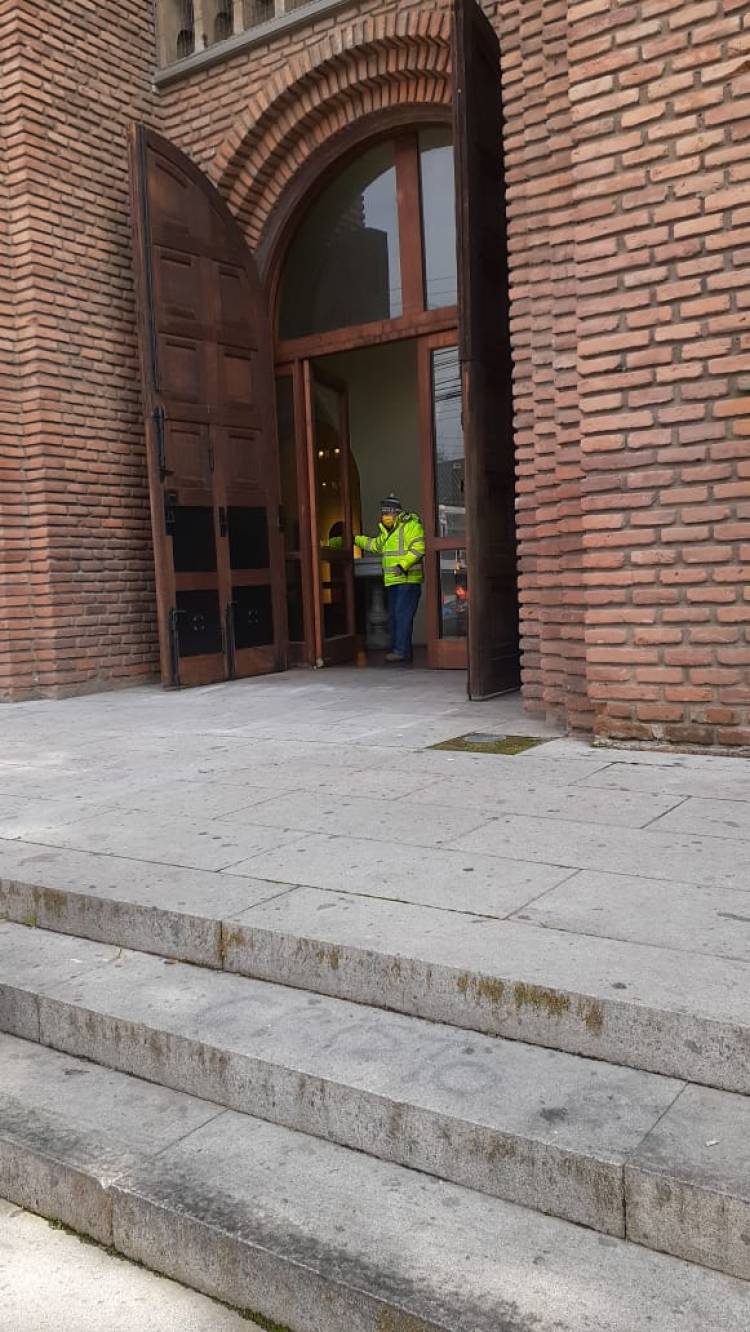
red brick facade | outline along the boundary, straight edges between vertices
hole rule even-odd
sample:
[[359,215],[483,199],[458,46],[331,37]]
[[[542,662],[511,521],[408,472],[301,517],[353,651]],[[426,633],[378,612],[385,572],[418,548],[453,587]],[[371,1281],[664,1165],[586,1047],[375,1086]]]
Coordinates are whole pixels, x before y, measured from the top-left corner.
[[[510,217],[525,695],[527,704],[612,736],[732,745],[750,743],[750,22],[746,0],[505,0],[485,6],[502,36]],[[133,325],[124,140],[129,118],[144,118],[181,145],[219,185],[255,246],[287,181],[319,145],[355,116],[397,103],[446,103],[450,98],[447,4],[355,3],[152,92],[153,38],[148,0],[127,0],[107,15],[91,0],[49,5],[42,25],[35,5],[0,0],[10,51],[2,125],[9,236],[0,264],[11,311],[0,344],[8,364],[2,417],[4,593],[13,617],[12,650],[0,657],[0,686],[7,694],[104,685],[151,676],[156,663],[148,523]]]
[[16,696],[110,686],[153,674],[156,648],[153,597],[153,566],[143,446],[129,238],[126,133],[131,117],[154,118],[154,31],[151,5],[143,2],[104,7],[91,0],[39,5],[33,0],[0,0],[0,33],[4,70],[0,116],[4,206],[2,363],[2,496],[0,500],[0,602],[10,630],[0,648],[0,696]]

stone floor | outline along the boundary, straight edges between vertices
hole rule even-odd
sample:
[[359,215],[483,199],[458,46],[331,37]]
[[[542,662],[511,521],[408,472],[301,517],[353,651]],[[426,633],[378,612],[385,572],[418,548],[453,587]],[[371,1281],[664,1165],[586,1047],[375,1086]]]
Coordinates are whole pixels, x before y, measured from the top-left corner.
[[[367,1332],[406,1308],[411,1324],[463,1332],[533,1327],[581,1332],[689,1332],[745,1328],[750,1257],[750,760],[740,757],[599,748],[524,717],[518,696],[471,706],[459,675],[345,669],[279,677],[176,694],[150,689],[0,709],[0,1192],[196,1287],[290,1327],[353,1332],[350,1297],[367,1285]],[[515,756],[434,748],[469,732],[527,735],[540,743]],[[355,1284],[311,1284],[310,1272],[329,1272],[333,1255]],[[250,1258],[273,1253],[279,1282],[269,1286]],[[455,1285],[456,1247],[467,1260]],[[296,1263],[300,1236],[310,1266]]]
[[[433,909],[521,919],[550,931],[601,937],[750,962],[750,760],[737,757],[598,749],[579,739],[563,738],[523,714],[518,695],[476,705],[466,701],[462,674],[340,670],[298,673],[177,693],[150,688],[66,700],[8,705],[0,709],[0,855],[45,847],[147,864],[204,871],[220,893],[223,877],[291,885],[397,899]],[[529,734],[547,742],[515,758],[432,750],[435,743],[473,731]]]

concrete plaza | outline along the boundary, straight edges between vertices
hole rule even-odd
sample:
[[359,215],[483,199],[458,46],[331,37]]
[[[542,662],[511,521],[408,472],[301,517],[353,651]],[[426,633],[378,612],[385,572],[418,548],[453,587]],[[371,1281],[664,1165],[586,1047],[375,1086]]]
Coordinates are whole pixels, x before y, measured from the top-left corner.
[[[502,1326],[625,1332],[745,1328],[750,1285],[750,761],[741,757],[599,748],[523,716],[517,697],[469,705],[457,674],[342,670],[283,676],[175,694],[149,689],[3,708],[0,723],[0,1053],[5,1075],[0,1107],[0,1195],[64,1219],[131,1256],[298,1332],[344,1328],[493,1329],[511,1297],[519,1318]],[[218,1243],[219,1232],[236,1245],[329,1271],[332,1257],[349,1294],[299,1294],[282,1264],[276,1303]],[[459,752],[432,747],[471,732],[530,736],[544,742],[516,756]],[[565,1255],[565,1279],[527,1281],[552,1251]],[[445,1290],[456,1235],[466,1247],[466,1272]],[[168,1229],[201,1201],[178,1253]],[[500,1246],[493,1256],[476,1245],[485,1224]],[[415,1322],[380,1322],[383,1302]],[[623,1301],[634,1283],[644,1294],[637,1314]],[[381,1313],[363,1312],[364,1285]],[[263,1198],[261,1222],[246,1200]],[[343,1240],[341,1210],[355,1219]],[[50,1151],[68,1182],[49,1170]]]

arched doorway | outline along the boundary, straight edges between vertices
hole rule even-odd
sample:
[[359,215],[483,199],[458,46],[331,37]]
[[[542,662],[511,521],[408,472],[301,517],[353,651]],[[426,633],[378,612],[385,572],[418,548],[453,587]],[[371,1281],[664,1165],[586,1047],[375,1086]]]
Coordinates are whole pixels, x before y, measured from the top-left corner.
[[422,659],[432,667],[466,668],[468,625],[465,475],[459,363],[454,163],[451,125],[425,119],[422,124],[388,128],[343,154],[300,201],[272,270],[278,407],[292,659],[321,665],[350,660],[375,662],[387,644],[378,560],[360,558],[351,541],[355,531],[376,529],[379,498],[394,490],[407,509],[421,512],[426,530],[425,590],[414,637]]
[[[457,666],[468,662],[469,694],[475,699],[517,687],[519,678],[511,376],[498,42],[477,0],[453,0],[453,138],[429,107],[399,107],[367,117],[365,145],[361,124],[336,133],[298,172],[287,169],[291,192],[277,198],[276,216],[255,254],[223,195],[184,153],[146,126],[134,126],[131,138],[132,196],[141,357],[162,670],[166,685],[194,684],[284,669],[289,663],[349,660],[367,638],[367,614],[358,618],[357,573],[351,541],[355,525],[371,525],[371,508],[386,490],[405,484],[409,507],[421,507],[427,526],[425,645],[430,665]],[[354,388],[369,380],[352,453]],[[394,383],[405,383],[403,409],[394,410]]]

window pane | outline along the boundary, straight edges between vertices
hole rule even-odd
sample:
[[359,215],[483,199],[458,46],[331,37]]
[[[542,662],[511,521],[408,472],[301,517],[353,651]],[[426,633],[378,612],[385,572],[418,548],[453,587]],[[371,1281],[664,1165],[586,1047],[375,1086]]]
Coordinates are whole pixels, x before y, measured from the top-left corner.
[[444,550],[438,553],[439,572],[440,624],[440,637],[444,639],[449,638],[466,638],[468,633],[468,575],[465,550]]
[[209,590],[188,591],[177,591],[176,596],[178,651],[180,656],[187,657],[218,654],[224,652],[218,592]]
[[173,537],[173,560],[175,572],[215,572],[217,565],[214,520],[214,510],[208,507],[168,505],[166,510],[168,530]]
[[301,563],[299,559],[286,561],[286,584],[288,623],[288,635],[290,643],[304,643],[305,638],[304,627],[304,608]]
[[319,541],[321,546],[341,549],[351,544],[351,536],[346,525],[345,488],[345,469],[346,453],[344,448],[343,417],[344,403],[339,393],[326,384],[315,382],[313,390],[314,398],[314,445]]
[[235,647],[239,650],[272,645],[274,641],[272,598],[272,589],[268,586],[236,586],[232,588],[234,621],[234,637]]
[[281,288],[279,330],[281,338],[292,338],[352,325],[399,317],[402,312],[397,196],[393,144],[385,143],[373,148],[348,166],[324,192],[304,221],[287,257]]
[[461,375],[457,347],[438,350],[432,353],[433,408],[435,445],[436,533],[439,537],[463,537],[465,530],[465,472],[462,404]]
[[270,565],[268,522],[267,510],[263,507],[230,506],[227,512],[229,543],[230,565],[233,570],[248,570],[267,569]]
[[285,520],[285,545],[288,553],[300,551],[300,532],[297,475],[297,452],[296,447],[293,380],[291,374],[277,378],[277,415],[280,458],[281,494]]
[[349,626],[347,578],[347,570],[340,564],[324,562],[321,565],[321,579],[323,610],[323,632],[326,640],[347,635],[350,631]]
[[446,127],[422,130],[419,136],[427,309],[434,309],[455,305],[457,301],[457,272],[454,167],[451,133]]

